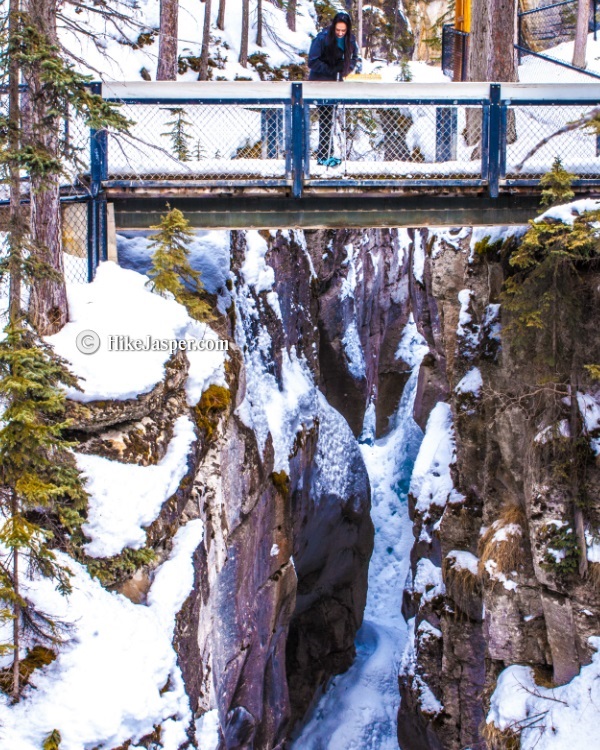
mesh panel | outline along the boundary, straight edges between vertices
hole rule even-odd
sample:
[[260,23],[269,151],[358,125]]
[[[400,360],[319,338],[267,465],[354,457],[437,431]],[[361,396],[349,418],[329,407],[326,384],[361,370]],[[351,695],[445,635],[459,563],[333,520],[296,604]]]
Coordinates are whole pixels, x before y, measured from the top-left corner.
[[590,112],[595,107],[556,105],[550,106],[516,106],[508,108],[507,133],[506,176],[510,178],[538,178],[551,169],[554,159],[559,156],[565,169],[583,179],[600,178],[600,158],[598,154],[598,140],[595,134],[577,128],[552,138],[525,162],[521,170],[517,172],[518,166],[534,146],[544,139]]
[[82,118],[71,111],[68,119],[63,120],[63,133],[65,154],[63,182],[64,186],[63,193],[77,192],[77,186],[87,185],[90,168],[90,130]]
[[63,256],[66,281],[74,283],[88,283],[88,262],[87,258],[88,250],[88,202],[75,202],[62,204],[62,230]]
[[442,31],[442,72],[454,81],[460,81],[464,80],[466,76],[468,33],[457,30],[451,25],[444,25]]
[[537,52],[543,52],[560,44],[574,40],[577,11],[577,0],[567,0],[563,2],[552,2],[552,0],[542,0],[538,3],[540,7],[530,12],[519,15],[519,41],[520,45]]
[[109,179],[228,179],[285,179],[289,172],[288,157],[285,150],[287,128],[284,105],[266,105],[259,103],[248,105],[192,104],[179,106],[126,104],[120,109],[124,115],[135,122],[129,135],[110,134],[109,142]]
[[[412,105],[397,106],[323,105],[310,106],[310,177],[331,179],[343,177],[377,179],[460,179],[481,177],[481,108],[458,106]],[[331,157],[341,160],[339,166],[320,165]]]

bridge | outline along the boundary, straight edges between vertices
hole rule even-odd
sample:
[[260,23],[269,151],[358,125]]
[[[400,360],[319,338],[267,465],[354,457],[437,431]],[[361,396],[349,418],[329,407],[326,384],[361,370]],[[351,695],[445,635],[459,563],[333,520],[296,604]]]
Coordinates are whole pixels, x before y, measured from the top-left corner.
[[[122,113],[133,122],[129,134],[87,130],[75,120],[68,124],[72,144],[90,154],[89,173],[72,175],[72,185],[79,186],[69,200],[86,202],[87,219],[76,207],[70,207],[86,225],[90,277],[99,259],[106,258],[112,232],[142,230],[158,222],[167,202],[182,209],[194,227],[237,228],[440,226],[522,224],[534,215],[539,204],[540,180],[557,157],[574,177],[573,190],[584,196],[600,194],[600,139],[592,130],[572,126],[600,105],[600,83],[565,84],[471,83],[279,82],[145,82],[92,84],[105,99],[120,105]],[[329,168],[316,160],[320,128],[328,117],[331,131],[330,152],[340,163]]]

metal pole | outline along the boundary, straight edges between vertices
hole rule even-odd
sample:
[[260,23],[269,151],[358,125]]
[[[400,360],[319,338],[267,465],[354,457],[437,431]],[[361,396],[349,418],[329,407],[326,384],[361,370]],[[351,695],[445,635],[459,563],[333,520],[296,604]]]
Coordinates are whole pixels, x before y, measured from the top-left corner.
[[496,83],[490,85],[489,132],[489,167],[488,176],[489,194],[491,198],[497,198],[499,193],[500,164],[501,146],[500,141],[502,126],[501,128],[502,111],[500,103],[501,101],[501,85]]
[[598,40],[597,39],[597,0],[593,0],[593,23],[594,41]]
[[[90,204],[88,212],[88,281],[93,280],[98,263],[107,258],[106,201],[102,193],[102,181],[108,178],[108,163],[107,159],[108,139],[106,130],[100,130],[90,129]],[[102,83],[91,83],[90,87],[93,94],[102,95]]]
[[302,83],[296,82],[292,84],[291,96],[292,116],[292,197],[297,198],[302,197],[303,183],[303,164],[305,137],[304,128],[304,112]]

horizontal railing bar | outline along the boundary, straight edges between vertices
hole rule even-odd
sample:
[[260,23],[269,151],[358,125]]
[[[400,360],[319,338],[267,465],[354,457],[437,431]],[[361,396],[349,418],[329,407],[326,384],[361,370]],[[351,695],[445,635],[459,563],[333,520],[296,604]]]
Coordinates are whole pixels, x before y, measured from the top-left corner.
[[411,105],[419,105],[458,106],[462,105],[469,106],[482,106],[488,102],[488,99],[452,99],[448,98],[444,99],[440,98],[434,99],[415,99],[403,97],[392,99],[350,99],[344,98],[326,99],[303,96],[303,100],[305,104],[323,105],[331,105],[372,106],[382,107]]
[[516,99],[518,100],[503,97],[501,100],[501,104],[514,107],[547,106],[557,105],[572,106],[591,106],[595,104],[600,105],[600,92],[597,100],[585,99],[580,99],[553,101],[544,101],[537,99]]
[[459,187],[471,187],[484,186],[488,184],[487,180],[477,179],[434,179],[421,179],[408,178],[404,179],[390,178],[356,180],[350,179],[313,179],[315,178],[304,181],[305,186],[316,187],[320,186],[327,187],[341,187],[345,186],[352,187],[400,187],[404,186],[409,187],[446,187],[450,186]]
[[119,180],[109,179],[102,182],[103,188],[107,189],[115,187],[123,188],[124,187],[138,187],[151,188],[162,187],[166,188],[193,187],[236,187],[253,186],[267,187],[290,186],[292,180],[282,178],[280,179],[242,179],[220,180],[211,179],[203,180],[199,179],[181,180],[146,180],[142,179],[134,180]]
[[118,100],[130,99],[172,101],[188,99],[289,99],[291,91],[291,83],[286,81],[280,82],[267,82],[245,81],[202,82],[144,81],[131,81],[127,82],[111,82],[101,84],[104,98]]
[[[539,186],[542,175],[538,178],[508,178],[500,181],[500,184],[508,187],[512,186],[533,187]],[[600,186],[600,175],[598,178],[580,179],[576,179],[571,182],[571,187],[587,187]]]
[[[138,82],[103,84],[104,99],[111,102],[133,104],[222,104],[245,104],[284,105],[290,103],[292,82],[239,82],[195,82],[191,83],[155,82]],[[333,97],[331,82],[302,82],[303,99],[305,103],[344,103],[361,105],[426,104],[441,105],[450,103],[474,106],[489,101],[490,82],[421,83],[403,82],[393,83],[345,82],[342,87],[336,87]],[[500,84],[503,99],[552,102],[600,100],[600,94],[593,83],[541,84],[504,82]],[[600,79],[600,75],[583,70],[515,44],[516,49],[546,59],[595,79]]]
[[184,98],[132,98],[127,97],[123,98],[105,98],[105,101],[112,103],[132,105],[173,105],[177,104],[186,105],[249,105],[253,106],[262,105],[274,105],[283,106],[289,103],[289,99],[283,98],[278,98],[266,99],[247,97],[241,98]]
[[549,10],[550,9],[566,5],[573,4],[576,0],[562,0],[561,2],[553,3],[553,4],[518,12],[517,15],[520,17]]

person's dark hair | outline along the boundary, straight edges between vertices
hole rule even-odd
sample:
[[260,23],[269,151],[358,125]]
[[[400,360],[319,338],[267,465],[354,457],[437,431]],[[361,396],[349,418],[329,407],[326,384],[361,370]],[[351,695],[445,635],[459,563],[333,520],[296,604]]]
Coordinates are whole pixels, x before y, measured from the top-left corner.
[[335,26],[339,23],[345,23],[347,30],[345,37],[344,62],[343,77],[349,74],[352,57],[351,45],[352,29],[352,21],[350,15],[345,12],[338,12],[333,18],[328,31],[328,46],[334,51],[337,44],[337,40],[335,32]]

